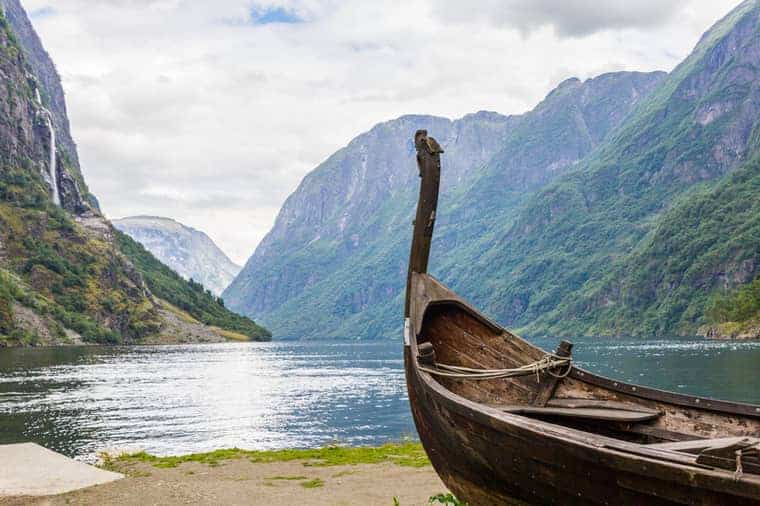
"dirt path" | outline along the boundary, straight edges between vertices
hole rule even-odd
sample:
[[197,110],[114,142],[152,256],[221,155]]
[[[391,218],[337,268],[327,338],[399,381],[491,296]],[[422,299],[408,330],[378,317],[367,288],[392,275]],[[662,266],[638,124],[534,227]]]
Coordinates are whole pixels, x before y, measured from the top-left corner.
[[195,462],[184,463],[175,468],[161,469],[142,462],[132,463],[119,470],[128,472],[128,477],[119,481],[72,493],[40,499],[0,499],[0,505],[7,506],[29,505],[130,505],[138,506],[185,504],[210,505],[265,505],[269,506],[364,505],[393,506],[395,496],[401,506],[426,505],[430,496],[446,491],[445,487],[431,467],[405,467],[390,463],[349,465],[322,467],[305,465],[305,461],[265,463],[251,463],[248,459],[227,460],[214,467]]

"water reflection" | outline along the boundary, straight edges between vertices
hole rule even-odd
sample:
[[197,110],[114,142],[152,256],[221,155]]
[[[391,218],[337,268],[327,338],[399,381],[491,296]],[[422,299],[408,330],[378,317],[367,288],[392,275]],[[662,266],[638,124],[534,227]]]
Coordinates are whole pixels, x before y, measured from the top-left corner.
[[[174,454],[234,446],[259,449],[319,446],[335,441],[351,444],[376,444],[415,433],[406,398],[400,342],[372,343],[264,343],[124,348],[85,347],[48,349],[0,350],[0,443],[31,440],[69,455],[89,455],[103,448],[142,448],[158,454]],[[622,380],[705,396],[760,403],[760,343],[713,343],[701,341],[605,341],[576,339],[575,358],[584,367]],[[547,349],[554,349],[556,342],[545,340],[536,343]]]
[[360,344],[313,344],[254,343],[194,346],[123,348],[73,348],[54,350],[12,350],[0,352],[0,442],[31,440],[70,455],[88,454],[104,447],[141,447],[157,453],[177,453],[227,447],[272,448],[321,445],[337,440],[352,444],[375,443],[413,433],[405,393],[400,349],[394,343]]

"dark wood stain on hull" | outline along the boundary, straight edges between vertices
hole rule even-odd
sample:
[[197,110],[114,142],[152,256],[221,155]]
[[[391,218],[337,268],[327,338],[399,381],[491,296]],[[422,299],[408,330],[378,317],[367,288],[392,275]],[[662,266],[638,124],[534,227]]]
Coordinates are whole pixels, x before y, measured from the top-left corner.
[[633,505],[656,504],[746,505],[759,504],[758,499],[738,496],[696,486],[696,475],[687,469],[671,470],[632,456],[618,455],[600,455],[596,448],[575,447],[520,429],[519,425],[496,428],[490,424],[476,421],[472,417],[452,410],[428,393],[419,378],[408,377],[410,403],[419,435],[437,472],[455,495],[468,501],[470,505],[531,504],[583,505],[588,504]]
[[[407,285],[404,358],[410,403],[418,434],[438,474],[455,495],[473,506],[507,504],[605,505],[684,504],[715,505],[760,505],[760,477],[757,452],[760,448],[760,407],[691,397],[625,384],[572,367],[566,377],[559,371],[536,370],[535,374],[484,380],[437,375],[428,368],[444,364],[481,370],[512,369],[543,360],[547,354],[487,319],[460,297],[425,273],[435,218],[440,167],[440,147],[421,130],[415,137],[422,180]],[[425,368],[419,364],[420,345],[425,349]]]

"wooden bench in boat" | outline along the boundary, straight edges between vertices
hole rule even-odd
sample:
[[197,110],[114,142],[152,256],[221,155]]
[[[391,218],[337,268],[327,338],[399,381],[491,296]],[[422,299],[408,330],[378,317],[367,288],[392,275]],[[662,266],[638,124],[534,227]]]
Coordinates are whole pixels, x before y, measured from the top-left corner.
[[[704,468],[723,469],[736,472],[739,468],[743,473],[760,474],[760,439],[753,437],[732,437],[709,439],[703,439],[651,444],[637,444],[603,437],[598,439],[606,441],[605,447],[651,458]],[[652,421],[663,415],[661,412],[633,404],[591,399],[553,399],[547,402],[546,407],[539,407],[531,405],[499,406],[500,411],[528,416],[541,416],[616,423],[636,423]],[[737,468],[737,462],[741,462],[741,466]]]
[[530,416],[542,416],[622,423],[637,423],[650,421],[663,416],[661,412],[636,405],[603,400],[583,399],[552,399],[543,407],[529,405],[499,406],[499,409],[509,413]]
[[687,453],[699,454],[703,451],[711,448],[728,447],[732,447],[737,446],[741,448],[750,447],[754,445],[760,444],[760,439],[756,438],[737,436],[739,437],[732,437],[709,439],[701,439],[684,441],[650,444],[646,446],[661,449],[679,451]]
[[752,437],[729,437],[725,438],[705,439],[667,443],[662,443],[646,445],[648,448],[685,453],[696,456],[695,463],[723,469],[734,470],[741,469],[744,473],[760,474],[760,439]]

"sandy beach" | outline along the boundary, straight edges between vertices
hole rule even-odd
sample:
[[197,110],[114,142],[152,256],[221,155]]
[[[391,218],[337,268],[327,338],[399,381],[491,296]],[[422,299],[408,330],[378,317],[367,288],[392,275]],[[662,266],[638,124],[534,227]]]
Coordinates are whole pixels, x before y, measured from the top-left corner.
[[268,463],[252,463],[244,458],[225,462],[213,467],[195,462],[185,463],[170,469],[160,469],[144,463],[137,463],[129,466],[127,477],[122,480],[63,495],[41,498],[20,498],[0,499],[0,504],[9,506],[32,505],[127,505],[141,506],[157,504],[240,505],[314,505],[373,505],[394,506],[394,496],[402,506],[427,504],[430,496],[446,491],[445,487],[431,467],[418,468],[404,467],[389,463],[320,467],[305,466],[303,461]]
[[[126,505],[143,506],[156,504],[241,505],[304,505],[369,505],[394,506],[394,497],[400,506],[425,505],[431,496],[445,492],[446,488],[429,464],[421,465],[415,460],[412,466],[406,461],[395,462],[385,454],[372,463],[340,463],[344,456],[328,461],[311,458],[282,461],[278,455],[271,459],[267,453],[263,461],[258,461],[247,453],[229,458],[192,460],[179,462],[124,458],[107,461],[103,467],[125,474],[125,479],[61,495],[38,498],[23,497],[0,498],[0,506],[36,505]],[[347,459],[354,459],[352,450]]]

